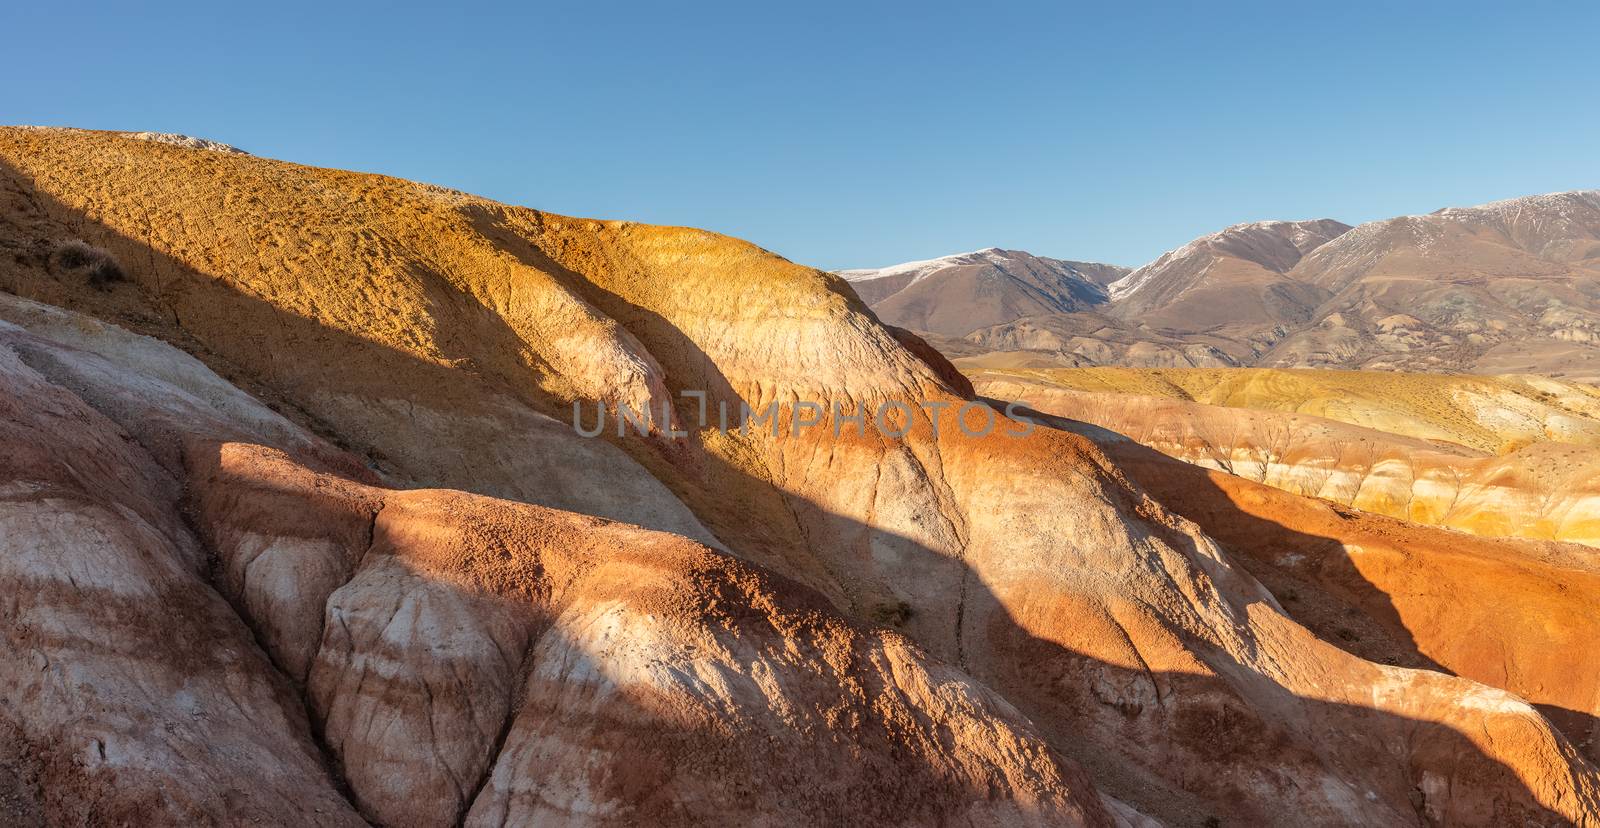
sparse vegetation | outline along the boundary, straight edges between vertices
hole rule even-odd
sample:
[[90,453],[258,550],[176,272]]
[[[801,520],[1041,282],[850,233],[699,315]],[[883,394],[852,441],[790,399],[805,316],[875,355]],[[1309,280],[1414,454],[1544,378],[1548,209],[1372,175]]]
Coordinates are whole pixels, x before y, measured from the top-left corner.
[[872,620],[877,623],[897,627],[901,627],[910,620],[914,612],[910,605],[903,601],[880,604],[873,607],[870,613]]
[[113,284],[127,280],[126,273],[113,254],[106,250],[79,240],[70,240],[57,245],[51,256],[51,265],[58,272],[82,276],[90,287],[103,291],[110,290]]
[[79,270],[86,267],[106,254],[102,249],[89,245],[81,240],[72,240],[59,244],[54,251],[53,262],[58,268],[66,270]]

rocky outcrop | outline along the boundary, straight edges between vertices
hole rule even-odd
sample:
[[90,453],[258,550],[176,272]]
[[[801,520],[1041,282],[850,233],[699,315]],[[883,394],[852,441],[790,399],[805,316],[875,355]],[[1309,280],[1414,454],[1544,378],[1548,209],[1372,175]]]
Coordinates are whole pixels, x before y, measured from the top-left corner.
[[174,133],[148,132],[131,133],[132,138],[188,148],[200,149],[231,154],[247,154],[245,151],[227,144],[203,138]]
[[[257,423],[221,414],[237,397],[213,407],[179,387],[147,375],[134,377],[91,355],[59,347],[0,322],[0,616],[0,738],[17,797],[8,816],[56,824],[141,824],[283,822],[313,825],[360,825],[312,741],[303,707],[253,642],[250,631],[205,581],[205,552],[188,531],[181,514],[182,478],[170,467],[172,442],[153,441],[149,450],[118,419],[140,426],[145,401],[163,400],[157,423],[183,421],[197,433],[248,434],[270,439],[280,419],[257,406]],[[168,367],[180,374],[191,366],[174,354]],[[322,448],[308,437],[302,448]]]
[[[306,608],[251,601],[249,618],[271,630],[269,650],[292,666],[312,651],[306,684],[312,711],[362,810],[389,824],[527,824],[555,820],[663,824],[871,821],[910,823],[959,819],[985,824],[1106,821],[1082,772],[1058,761],[1010,706],[953,669],[933,663],[901,635],[853,627],[806,591],[683,538],[548,509],[444,491],[387,492],[327,479],[256,448],[227,446],[197,462],[204,498],[200,512],[225,566],[245,573],[236,594],[292,595],[325,617],[322,629],[296,627]],[[276,567],[266,555],[297,562]]]

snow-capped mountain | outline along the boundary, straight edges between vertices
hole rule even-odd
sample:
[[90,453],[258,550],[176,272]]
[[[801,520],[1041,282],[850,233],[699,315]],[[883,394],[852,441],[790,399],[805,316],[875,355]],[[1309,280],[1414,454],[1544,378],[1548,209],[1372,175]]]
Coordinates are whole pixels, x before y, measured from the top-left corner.
[[840,272],[885,322],[941,337],[940,346],[953,355],[1006,354],[1012,363],[1077,365],[1338,367],[1486,373],[1531,372],[1591,381],[1600,377],[1600,189],[1523,197],[1352,226],[1331,219],[1240,223],[1193,240],[1134,270],[1058,260],[995,248],[885,267]]
[[992,248],[876,268],[838,271],[885,322],[901,327],[948,336],[964,336],[972,331],[1024,317],[1080,311],[1105,303],[1107,297],[1103,282],[1127,270],[1116,266],[1043,258],[1023,251]]

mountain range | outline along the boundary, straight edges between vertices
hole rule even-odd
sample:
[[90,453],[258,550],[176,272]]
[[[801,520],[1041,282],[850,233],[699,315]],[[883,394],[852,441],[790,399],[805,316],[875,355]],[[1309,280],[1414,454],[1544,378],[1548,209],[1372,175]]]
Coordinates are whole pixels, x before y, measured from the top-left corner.
[[[1486,373],[1536,373],[1589,381],[1600,378],[1600,191],[1589,190],[1526,197],[1352,226],[1331,220],[1242,223],[1194,240],[1107,284],[1104,299],[1047,305],[1013,299],[1049,290],[1017,277],[1024,263],[1037,260],[1031,254],[990,250],[988,268],[976,271],[954,258],[918,263],[915,297],[901,298],[895,282],[849,270],[846,277],[871,293],[863,297],[886,322],[923,332],[951,356],[984,357],[989,365],[1008,367],[1072,367],[1115,364],[1142,367],[1306,367]],[[1059,272],[1055,293],[1073,290],[1088,280],[1080,268]],[[959,271],[967,283],[943,296],[944,274]]]

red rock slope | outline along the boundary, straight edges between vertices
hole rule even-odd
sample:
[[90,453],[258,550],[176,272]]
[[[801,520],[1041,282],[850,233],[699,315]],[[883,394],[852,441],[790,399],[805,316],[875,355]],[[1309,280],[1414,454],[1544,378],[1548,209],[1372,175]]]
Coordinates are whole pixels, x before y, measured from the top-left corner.
[[370,476],[348,456],[277,417],[177,351],[83,319],[8,299],[7,312],[56,322],[110,359],[0,323],[0,472],[5,624],[0,629],[0,723],[12,785],[8,821],[131,823],[414,824],[705,824],[970,821],[979,824],[1111,824],[1111,816],[1082,771],[1053,752],[1009,704],[896,633],[849,624],[813,592],[688,539],[583,515],[445,490],[396,491],[360,482]]

